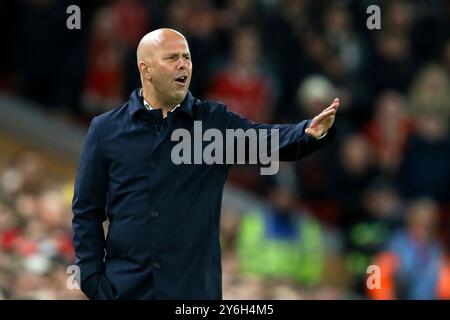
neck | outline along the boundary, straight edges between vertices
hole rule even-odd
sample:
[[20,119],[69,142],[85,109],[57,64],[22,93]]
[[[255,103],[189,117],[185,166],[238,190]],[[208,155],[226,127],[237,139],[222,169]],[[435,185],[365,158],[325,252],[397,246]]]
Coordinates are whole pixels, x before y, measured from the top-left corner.
[[143,86],[142,94],[144,99],[149,103],[152,108],[157,109],[161,109],[164,117],[166,117],[168,112],[172,111],[176,106],[177,105],[176,103],[166,102],[158,98],[158,96],[155,91],[150,88],[147,88]]

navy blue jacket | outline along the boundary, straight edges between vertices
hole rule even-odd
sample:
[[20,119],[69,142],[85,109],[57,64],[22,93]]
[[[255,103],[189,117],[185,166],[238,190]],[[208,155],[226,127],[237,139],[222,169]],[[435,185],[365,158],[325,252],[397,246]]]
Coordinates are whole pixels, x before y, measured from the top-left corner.
[[[224,133],[226,129],[278,128],[280,137],[280,160],[285,161],[297,160],[330,142],[335,134],[334,126],[323,139],[316,140],[303,133],[310,122],[306,120],[296,124],[276,125],[255,124],[230,111],[223,103],[198,100],[189,92],[180,106],[163,119],[161,110],[146,110],[138,89],[131,93],[129,101],[117,108],[94,118],[89,129],[77,172],[73,202],[73,241],[78,265],[81,271],[81,289],[90,299],[222,299],[220,229],[220,215],[223,189],[231,164],[187,164],[175,165],[171,160],[171,150],[177,142],[171,140],[171,133],[179,127],[193,132],[194,120],[202,121],[203,130],[214,127]],[[102,223],[109,219],[109,229],[105,240]]]

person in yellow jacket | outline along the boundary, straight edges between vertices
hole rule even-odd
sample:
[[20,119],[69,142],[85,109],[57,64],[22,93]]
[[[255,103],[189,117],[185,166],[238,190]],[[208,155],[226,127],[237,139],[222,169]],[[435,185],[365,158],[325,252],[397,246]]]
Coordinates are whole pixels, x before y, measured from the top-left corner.
[[324,265],[324,247],[322,230],[319,221],[296,208],[296,199],[292,188],[285,185],[273,187],[269,193],[269,204],[265,207],[253,209],[243,215],[237,239],[237,247],[242,273],[257,275],[269,279],[282,279],[289,280],[305,286],[314,286],[320,282]]

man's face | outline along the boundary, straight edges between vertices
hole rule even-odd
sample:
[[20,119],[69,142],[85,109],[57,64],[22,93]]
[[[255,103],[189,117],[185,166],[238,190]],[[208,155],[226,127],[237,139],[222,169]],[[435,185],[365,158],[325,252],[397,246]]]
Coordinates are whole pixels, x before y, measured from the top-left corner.
[[162,101],[179,104],[185,98],[191,80],[192,70],[192,63],[189,48],[186,40],[180,37],[175,37],[172,39],[165,39],[156,49],[150,63],[150,80],[156,92]]

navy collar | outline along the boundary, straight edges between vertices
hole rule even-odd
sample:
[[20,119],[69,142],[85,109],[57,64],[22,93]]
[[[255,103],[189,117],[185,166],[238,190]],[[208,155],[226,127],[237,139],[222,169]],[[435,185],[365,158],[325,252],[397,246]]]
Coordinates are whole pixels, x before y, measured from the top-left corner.
[[[128,110],[129,110],[131,120],[136,114],[136,113],[142,110],[147,110],[143,103],[143,97],[139,94],[141,89],[142,88],[138,88],[130,94]],[[180,107],[176,108],[173,112],[183,112],[189,115],[193,118],[193,114],[192,107],[196,102],[196,98],[192,95],[190,91],[188,91],[186,96],[184,100],[180,103]]]

